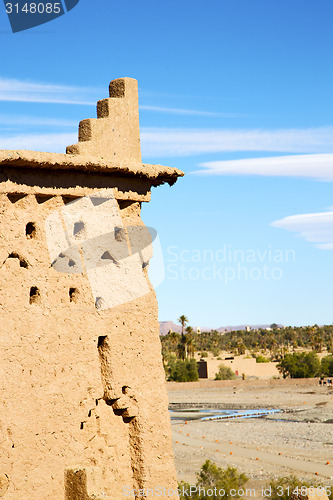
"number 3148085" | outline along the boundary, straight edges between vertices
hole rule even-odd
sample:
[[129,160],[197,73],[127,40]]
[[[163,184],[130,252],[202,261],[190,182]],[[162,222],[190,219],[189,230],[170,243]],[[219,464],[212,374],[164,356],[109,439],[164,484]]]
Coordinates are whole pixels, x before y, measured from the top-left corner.
[[61,11],[61,3],[57,2],[58,3],[45,3],[47,4],[39,3],[25,3],[22,7],[17,3],[6,3],[6,11],[8,15],[13,13],[19,14],[20,12],[28,14],[33,14],[37,13],[42,14],[44,13],[49,14],[59,14]]

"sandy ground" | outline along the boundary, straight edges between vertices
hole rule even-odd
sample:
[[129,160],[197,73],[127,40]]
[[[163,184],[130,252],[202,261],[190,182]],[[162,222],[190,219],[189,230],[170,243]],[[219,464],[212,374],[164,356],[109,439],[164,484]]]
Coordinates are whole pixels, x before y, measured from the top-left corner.
[[196,480],[195,474],[206,460],[210,459],[223,468],[228,466],[236,467],[250,478],[247,487],[255,488],[257,498],[261,497],[261,490],[270,478],[294,474],[299,478],[313,483],[318,482],[325,486],[333,485],[333,389],[326,386],[322,387],[315,381],[274,381],[230,382],[229,386],[223,386],[218,382],[186,384],[168,384],[170,406],[175,410],[219,407],[220,408],[279,408],[285,411],[270,417],[228,421],[210,421],[190,420],[197,413],[189,413],[189,418],[185,421],[186,413],[181,414],[183,420],[172,420],[173,442],[178,479],[194,484]]

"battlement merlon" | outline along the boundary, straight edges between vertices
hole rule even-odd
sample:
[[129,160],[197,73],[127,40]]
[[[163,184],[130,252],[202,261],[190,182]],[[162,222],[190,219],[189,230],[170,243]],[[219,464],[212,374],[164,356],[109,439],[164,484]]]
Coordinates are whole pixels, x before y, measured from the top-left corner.
[[80,155],[89,154],[106,159],[121,161],[126,160],[141,163],[140,133],[139,122],[138,91],[138,84],[136,80],[131,78],[121,78],[111,81],[109,88],[109,98],[98,101],[97,106],[97,119],[86,119],[80,122],[78,135],[79,141],[77,144],[67,147],[67,153]]
[[149,201],[151,187],[167,183],[171,185],[175,183],[178,177],[184,176],[183,172],[175,168],[159,165],[143,164],[141,159],[137,80],[129,78],[122,78],[111,81],[109,89],[110,97],[97,102],[97,119],[86,119],[79,123],[79,142],[67,148],[67,154],[41,152],[22,150],[0,150],[0,184],[6,183],[6,189],[35,194],[39,174],[47,177],[48,181],[42,189],[42,194],[63,194],[70,188],[73,195],[82,195],[78,185],[90,185],[93,181],[102,188],[107,185],[115,188],[116,199],[143,201]]

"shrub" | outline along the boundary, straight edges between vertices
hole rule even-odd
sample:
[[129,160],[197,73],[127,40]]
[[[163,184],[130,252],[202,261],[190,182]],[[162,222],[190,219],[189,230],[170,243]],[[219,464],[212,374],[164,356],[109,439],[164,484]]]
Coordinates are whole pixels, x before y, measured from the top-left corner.
[[322,375],[329,376],[333,376],[333,355],[322,357],[321,364]]
[[[190,491],[191,486],[187,483],[182,482],[179,484],[180,492],[180,499],[185,500],[189,499],[196,500],[212,499],[219,500],[224,500],[228,498],[238,499],[242,497],[238,493],[243,487],[248,480],[247,476],[243,473],[239,473],[237,469],[229,467],[225,469],[220,468],[209,460],[207,460],[202,466],[200,471],[197,475],[198,479],[195,486],[192,486],[191,496]],[[192,488],[197,488],[201,487],[200,495]],[[236,491],[236,495],[231,495],[230,493],[231,489]],[[206,493],[211,493],[210,490],[215,490],[213,495]]]
[[215,380],[231,380],[236,378],[236,377],[235,373],[231,370],[231,368],[221,364],[219,367],[219,371],[215,376]]
[[[289,500],[294,490],[296,490],[295,493],[301,493],[305,488],[309,488],[312,486],[315,488],[320,488],[321,486],[317,483],[309,483],[303,480],[299,480],[296,476],[292,475],[284,477],[279,477],[278,479],[274,479],[270,481],[269,486],[265,491],[266,492],[265,497],[271,500]],[[332,490],[333,489],[326,485],[322,488],[326,488],[326,493],[331,500],[332,496]]]
[[256,358],[256,363],[266,363],[270,362],[270,360],[262,355],[257,355]]
[[308,353],[303,352],[299,353],[287,354],[283,360],[277,365],[278,370],[282,373],[285,379],[288,375],[292,378],[312,378],[320,374],[321,370],[321,365],[317,354],[312,351]]
[[193,359],[182,360],[178,359],[177,361],[171,363],[171,364],[168,368],[169,375],[168,380],[172,381],[183,382],[197,381],[199,377],[198,372],[197,366],[197,362]]
[[217,347],[212,347],[211,350],[212,353],[214,357],[215,357],[219,356],[221,349]]

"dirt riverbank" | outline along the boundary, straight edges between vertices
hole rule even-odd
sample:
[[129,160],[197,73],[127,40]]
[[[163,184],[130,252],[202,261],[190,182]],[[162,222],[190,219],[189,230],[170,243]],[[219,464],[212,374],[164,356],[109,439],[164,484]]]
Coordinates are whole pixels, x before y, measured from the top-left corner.
[[[250,477],[249,487],[255,487],[257,497],[261,498],[261,489],[267,482],[269,478],[294,474],[300,478],[311,482],[318,481],[325,486],[333,484],[333,389],[319,385],[317,380],[266,380],[240,381],[206,381],[184,384],[168,383],[169,399],[171,407],[175,410],[186,409],[181,420],[172,420],[173,441],[178,479],[195,484],[195,475],[205,460],[210,459],[223,468],[229,466],[236,467]],[[206,408],[234,409],[273,408],[281,409],[285,412],[261,418],[221,421],[203,421],[190,418],[199,415],[192,410],[202,410]],[[189,417],[185,420],[188,410]]]

